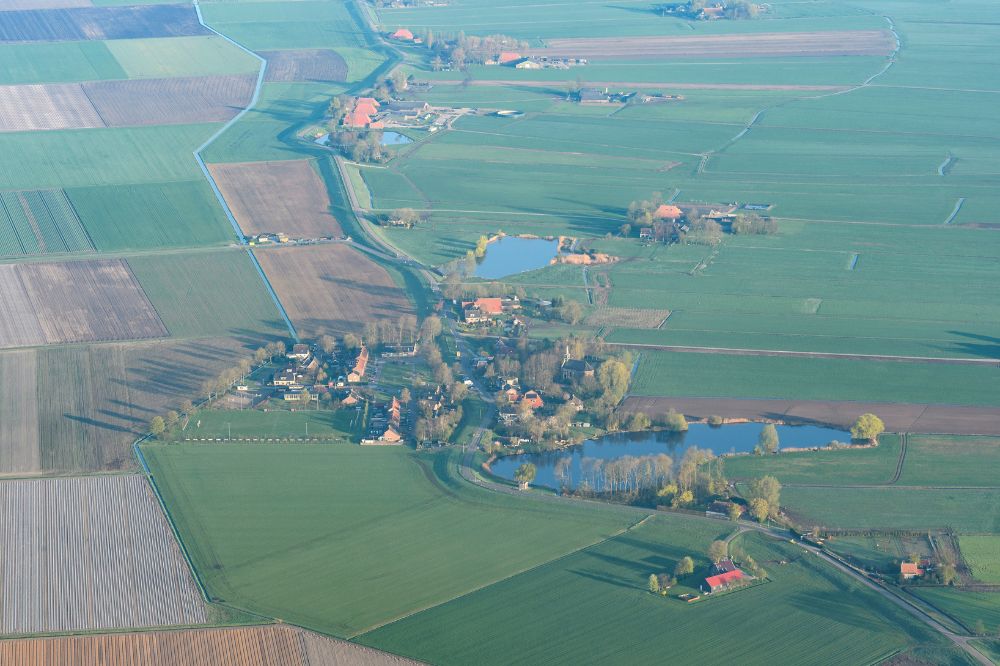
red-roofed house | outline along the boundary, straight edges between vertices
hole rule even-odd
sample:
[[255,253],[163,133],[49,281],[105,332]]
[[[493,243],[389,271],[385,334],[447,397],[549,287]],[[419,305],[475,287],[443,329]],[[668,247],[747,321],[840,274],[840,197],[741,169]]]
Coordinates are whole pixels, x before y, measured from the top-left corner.
[[664,219],[677,220],[683,217],[683,212],[676,206],[665,204],[661,204],[653,213],[654,218],[659,219]]
[[394,39],[406,41],[413,41],[414,37],[413,33],[407,29],[401,28],[390,35]]
[[715,592],[727,588],[733,584],[746,578],[746,575],[738,568],[733,570],[706,578],[705,582],[708,587],[710,592]]
[[503,52],[499,54],[498,62],[502,65],[512,63],[521,60],[522,56],[518,53],[514,52]]
[[375,98],[369,97],[362,97],[357,99],[357,104],[369,104],[375,107],[377,109],[382,105]]
[[344,126],[361,127],[366,127],[370,124],[371,120],[370,116],[359,110],[355,109],[344,117]]
[[353,368],[347,377],[348,382],[353,383],[360,383],[364,377],[366,371],[369,358],[369,352],[366,346],[362,345]]
[[900,566],[900,573],[903,579],[910,579],[924,575],[924,573],[917,563],[903,562]]
[[522,402],[528,405],[533,409],[538,409],[544,406],[544,402],[538,392],[534,390],[529,390],[524,393],[522,400]]
[[377,114],[378,110],[377,106],[369,102],[363,102],[359,100],[355,107],[355,113],[361,112],[368,115],[372,115]]
[[468,323],[478,323],[503,314],[503,300],[500,298],[478,298],[473,301],[462,301],[463,319]]

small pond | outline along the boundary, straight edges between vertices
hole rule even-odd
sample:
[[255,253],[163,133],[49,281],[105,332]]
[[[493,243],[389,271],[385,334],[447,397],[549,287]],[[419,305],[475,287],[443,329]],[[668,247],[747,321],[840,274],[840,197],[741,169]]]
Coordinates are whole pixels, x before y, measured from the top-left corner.
[[[709,449],[717,455],[753,451],[764,424],[756,423],[743,423],[713,427],[703,424],[691,424],[686,434],[662,431],[612,434],[595,440],[589,440],[578,446],[556,451],[503,457],[495,461],[491,467],[494,474],[512,480],[516,470],[522,463],[529,462],[536,465],[537,473],[534,484],[554,488],[560,487],[556,469],[558,463],[568,475],[570,485],[575,487],[595,460],[609,461],[626,456],[638,457],[665,454],[671,457],[676,465],[682,458],[686,449],[692,445],[702,449]],[[849,442],[851,433],[837,429],[814,426],[798,426],[776,425],[781,448],[823,446],[832,441]]]
[[486,279],[495,279],[544,267],[558,254],[559,240],[551,240],[513,237],[509,236],[488,244],[485,256],[476,268],[475,276]]
[[389,131],[383,132],[381,144],[383,146],[408,144],[414,142],[411,138],[401,133]]

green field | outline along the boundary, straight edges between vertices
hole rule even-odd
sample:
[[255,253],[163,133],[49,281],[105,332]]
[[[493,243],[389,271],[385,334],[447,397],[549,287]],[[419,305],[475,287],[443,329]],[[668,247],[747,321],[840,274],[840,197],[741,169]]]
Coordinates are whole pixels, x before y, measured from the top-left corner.
[[8,85],[19,84],[71,82],[110,79],[123,79],[129,76],[103,41],[79,41],[70,42],[0,44],[0,61],[4,65],[0,70],[0,84]]
[[160,78],[184,76],[198,76],[257,73],[261,66],[261,62],[215,35],[164,39],[139,39],[115,40],[106,42],[108,48],[129,78]]
[[252,50],[268,50],[297,48],[364,47],[369,44],[348,9],[345,1],[303,0],[295,3],[279,2],[257,2],[246,4],[213,3],[205,5],[202,10],[205,21],[214,28]]
[[235,241],[234,231],[206,181],[200,180],[164,182],[141,184],[73,188],[66,192],[98,250],[108,251],[216,245]]
[[263,336],[287,336],[287,328],[245,251],[233,249],[210,252],[176,253],[136,256],[129,259],[130,266],[172,337],[235,336],[258,340]]
[[514,653],[526,662],[553,664],[602,663],[665,663],[665,653],[697,655],[698,663],[806,663],[817,664],[872,663],[916,643],[933,642],[934,638],[907,613],[793,546],[755,536],[740,538],[742,547],[765,566],[771,582],[735,593],[690,604],[649,594],[644,588],[650,570],[667,567],[686,553],[698,556],[713,535],[712,524],[691,523],[681,518],[659,518],[628,533],[360,637],[360,642],[437,664],[507,664]]
[[984,437],[955,437],[915,435],[909,438],[906,459],[899,483],[905,485],[967,486],[1000,487],[995,471],[1000,463],[1000,439]]
[[10,133],[0,134],[0,181],[9,189],[58,188],[201,179],[202,175],[191,153],[218,127],[212,124],[195,124],[106,129],[95,129]]
[[355,430],[358,417],[355,411],[346,409],[334,411],[322,410],[307,410],[289,411],[278,409],[264,410],[201,410],[191,421],[187,429],[176,434],[177,439],[192,438],[206,438],[221,439],[248,437],[277,438],[337,438],[347,440]]
[[906,530],[951,529],[964,533],[985,533],[1000,534],[1000,490],[890,487],[882,488],[854,488],[784,487],[781,493],[782,508],[791,514],[800,525],[850,529],[902,529]]
[[93,250],[94,246],[64,191],[60,190],[28,190],[24,191],[0,191],[0,255],[7,256],[70,252]]
[[634,395],[765,398],[815,400],[874,401],[994,406],[1000,403],[1000,384],[994,381],[995,369],[988,366],[961,366],[924,363],[903,363],[841,359],[822,359],[659,352],[644,351],[632,385]]
[[[499,495],[473,488],[450,478],[449,452],[420,456],[403,449],[338,445],[229,445],[155,445],[144,448],[155,478],[200,575],[212,595],[235,606],[341,636],[351,636],[429,606],[436,605],[587,546],[628,527],[642,517],[623,509],[569,506]],[[254,530],[246,529],[247,520],[254,521]]]
[[879,535],[853,537],[831,536],[826,539],[825,547],[838,554],[845,557],[857,566],[873,569],[888,575],[898,575],[900,562],[909,560],[911,554],[929,558],[934,555],[934,550],[926,535],[916,536]]
[[970,631],[975,632],[978,623],[982,623],[981,628],[993,635],[1000,627],[1000,593],[966,591],[959,588],[945,587],[914,587],[909,590],[915,596],[928,602],[935,607],[959,621]]
[[892,480],[898,460],[900,444],[898,435],[881,435],[879,446],[874,448],[796,452],[787,452],[774,456],[733,456],[725,459],[725,472],[728,478],[747,479],[771,474],[784,483],[849,485],[887,483]]
[[982,536],[968,535],[960,538],[959,543],[963,558],[970,569],[974,578],[982,583],[1000,584],[1000,537],[994,536]]

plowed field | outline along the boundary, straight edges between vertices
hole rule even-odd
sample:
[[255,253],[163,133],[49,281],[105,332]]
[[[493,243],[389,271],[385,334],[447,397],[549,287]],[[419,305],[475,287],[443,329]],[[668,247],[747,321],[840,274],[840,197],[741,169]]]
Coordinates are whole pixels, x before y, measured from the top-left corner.
[[249,103],[255,84],[255,76],[210,76],[206,77],[183,77],[163,79],[88,82],[82,86],[108,127],[181,123],[222,122],[230,119]]
[[[113,7],[88,7],[55,8],[49,3],[46,8],[4,12],[0,27],[0,42],[61,41],[128,39],[147,37],[166,37],[211,34],[208,30],[199,24],[192,5],[160,5]],[[56,7],[66,7],[64,0],[58,0]],[[36,7],[41,3],[36,1],[31,3]]]
[[258,53],[267,60],[267,69],[264,77],[267,82],[306,82],[329,81],[347,81],[348,67],[343,57],[332,50],[308,49],[300,50],[265,51]]

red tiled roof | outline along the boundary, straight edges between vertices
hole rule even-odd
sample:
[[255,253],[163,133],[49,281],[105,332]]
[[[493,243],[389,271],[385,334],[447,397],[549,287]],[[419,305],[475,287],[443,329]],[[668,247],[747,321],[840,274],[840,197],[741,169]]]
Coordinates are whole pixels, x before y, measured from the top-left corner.
[[706,584],[712,589],[729,584],[742,579],[745,577],[744,573],[738,569],[709,577],[705,579]]
[[522,57],[519,53],[513,52],[501,52],[498,60],[500,64],[504,64],[516,61],[522,59]]
[[413,40],[414,36],[412,32],[404,28],[400,28],[392,34],[392,37],[396,39],[407,40]]
[[923,574],[922,570],[918,564],[907,562],[902,562],[901,565],[901,574],[908,575],[913,575],[918,576]]
[[474,301],[474,305],[486,314],[502,314],[502,300],[499,298],[478,298]]
[[345,125],[359,127],[365,127],[372,121],[369,115],[364,113],[356,109],[345,117],[344,122]]
[[677,219],[683,216],[683,212],[676,206],[665,204],[661,204],[654,212],[654,217],[658,219]]
[[355,113],[360,112],[369,115],[373,115],[378,112],[378,108],[373,104],[369,102],[363,102],[359,100],[355,107]]

